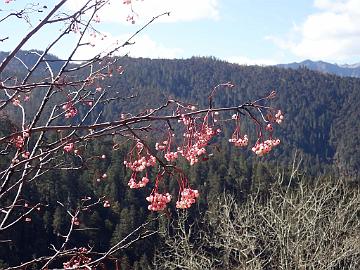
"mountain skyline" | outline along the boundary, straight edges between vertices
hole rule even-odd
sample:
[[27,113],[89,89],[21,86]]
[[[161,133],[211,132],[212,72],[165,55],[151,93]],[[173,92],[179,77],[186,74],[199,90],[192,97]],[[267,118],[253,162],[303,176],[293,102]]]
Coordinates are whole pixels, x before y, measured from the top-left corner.
[[[323,73],[333,74],[344,77],[353,77],[360,78],[360,63],[346,64],[330,63],[322,60],[316,61],[308,59],[299,62],[284,63],[273,65],[258,65],[261,66],[274,66],[282,68],[287,68],[294,69],[305,68]],[[31,57],[31,52],[42,52],[34,48],[34,50],[24,51],[20,51],[18,55],[21,59],[30,65],[36,63],[36,56]],[[6,57],[9,52],[0,51],[0,62]],[[49,56],[52,60],[56,59],[60,59],[58,56],[50,54]],[[54,61],[57,70],[61,66],[61,62],[62,61],[58,62]],[[219,59],[219,60],[231,63],[225,59]],[[232,63],[235,64],[242,65],[237,63]],[[20,66],[14,65],[18,68]],[[154,59],[153,57],[148,59]],[[12,64],[11,67],[15,67]],[[251,66],[256,64],[252,64]]]
[[281,64],[275,65],[282,68],[284,68],[297,69],[305,67],[306,68],[323,73],[336,74],[334,75],[349,77],[360,77],[360,63],[348,64],[341,65],[334,63],[330,63],[323,61],[313,61],[308,59],[301,62],[294,62],[285,64]]

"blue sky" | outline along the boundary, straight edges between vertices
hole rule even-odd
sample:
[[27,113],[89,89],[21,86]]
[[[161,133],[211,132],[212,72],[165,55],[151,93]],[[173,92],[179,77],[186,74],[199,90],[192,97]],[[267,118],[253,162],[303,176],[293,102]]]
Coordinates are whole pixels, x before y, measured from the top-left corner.
[[[243,64],[259,64],[264,65],[280,63],[286,63],[308,59],[350,64],[360,62],[360,0],[147,0],[139,1],[133,0],[133,8],[139,14],[134,25],[126,21],[126,16],[130,13],[129,5],[124,5],[122,0],[112,0],[112,5],[106,7],[99,15],[101,22],[95,27],[107,36],[103,41],[98,38],[91,41],[96,47],[84,47],[78,54],[78,58],[84,58],[108,47],[116,41],[121,42],[153,16],[165,11],[170,11],[172,16],[160,20],[153,24],[133,40],[137,43],[133,47],[129,47],[119,53],[128,53],[132,56],[139,57],[164,58],[187,58],[193,56],[212,56],[232,62]],[[30,28],[26,23],[18,23],[10,20],[2,23],[2,36],[7,35],[11,38],[2,44],[1,50],[10,50]],[[52,34],[56,34],[59,30],[50,27],[30,41],[26,46],[27,49],[34,48],[42,49],[47,45]],[[72,36],[58,46],[52,53],[64,57],[77,37]],[[16,0],[9,4],[1,3],[1,9],[20,8],[26,4],[27,0]],[[66,6],[66,10],[73,10],[84,0],[70,0]],[[50,6],[55,4],[56,0],[49,1],[35,1]],[[2,11],[0,15],[4,15],[7,11]]]

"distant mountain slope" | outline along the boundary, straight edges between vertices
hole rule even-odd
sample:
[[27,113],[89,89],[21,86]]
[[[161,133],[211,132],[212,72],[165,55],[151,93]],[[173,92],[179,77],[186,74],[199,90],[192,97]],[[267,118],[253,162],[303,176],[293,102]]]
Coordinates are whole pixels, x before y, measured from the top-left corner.
[[[5,70],[8,72],[19,74],[24,74],[27,70],[32,68],[37,62],[38,59],[42,52],[37,50],[32,50],[30,51],[19,51],[16,55],[16,57],[12,59]],[[49,64],[54,72],[56,72],[60,69],[64,62],[52,54],[47,54],[45,59]],[[43,61],[40,65],[38,72],[42,72],[46,71],[48,67]],[[9,54],[9,52],[4,52],[0,51],[0,64]]]
[[[226,106],[242,103],[264,95],[273,89],[277,90],[278,96],[273,105],[282,109],[286,115],[286,120],[283,126],[276,131],[276,135],[283,140],[282,146],[266,159],[284,164],[289,164],[296,150],[302,152],[304,157],[304,166],[315,174],[326,169],[328,165],[336,165],[344,175],[357,176],[360,169],[360,151],[354,150],[360,147],[357,137],[360,132],[360,109],[360,79],[319,73],[306,69],[293,70],[274,67],[242,66],[208,58],[194,58],[181,60],[145,59],[121,58],[120,62],[126,70],[122,76],[112,78],[110,83],[113,89],[121,90],[125,95],[139,93],[138,100],[127,104],[111,104],[103,113],[108,118],[136,108],[139,112],[145,107],[154,107],[168,98],[175,98],[195,103],[206,104],[209,91],[218,83],[230,81],[235,84],[235,89],[219,91],[216,96],[216,106]],[[254,135],[250,131],[251,143],[254,143]],[[248,121],[247,131],[252,130]]]
[[[122,75],[114,76],[102,86],[114,89],[111,94],[125,97],[138,94],[134,99],[109,103],[106,107],[93,111],[95,119],[102,110],[102,117],[107,120],[119,119],[120,115],[125,112],[140,112],[147,108],[154,108],[163,103],[170,98],[174,98],[192,103],[205,105],[208,101],[209,91],[217,84],[230,81],[236,85],[232,90],[220,90],[215,97],[216,106],[230,106],[243,103],[266,95],[273,89],[277,90],[278,96],[272,105],[283,110],[286,120],[281,128],[277,130],[275,136],[282,139],[282,146],[277,149],[265,159],[286,165],[291,162],[295,151],[303,152],[304,159],[304,167],[315,174],[334,166],[344,175],[359,177],[360,173],[360,146],[358,139],[360,132],[360,79],[319,73],[303,68],[295,70],[282,68],[274,66],[261,67],[257,66],[243,66],[229,63],[211,58],[174,59],[176,60],[132,58],[124,57],[119,59],[119,63],[123,66],[125,71]],[[251,138],[251,144],[255,143],[254,129],[249,127],[252,122],[243,121],[245,130]],[[251,150],[242,150],[250,156]],[[30,99],[34,102],[40,98],[34,97]],[[232,130],[224,130],[225,134],[229,134]],[[80,116],[83,111],[79,106]]]
[[307,68],[311,70],[318,71],[324,73],[328,73],[337,75],[341,76],[356,77],[360,77],[360,62],[359,64],[347,65],[341,65],[333,64],[321,61],[317,61],[305,60],[305,61],[298,63],[297,62],[286,64],[281,64],[277,65],[278,67],[296,69],[303,67]]

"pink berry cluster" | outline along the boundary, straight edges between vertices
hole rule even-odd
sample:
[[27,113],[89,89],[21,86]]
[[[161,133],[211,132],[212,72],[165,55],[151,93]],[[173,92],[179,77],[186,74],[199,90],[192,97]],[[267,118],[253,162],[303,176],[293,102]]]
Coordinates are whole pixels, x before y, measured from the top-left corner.
[[147,167],[155,166],[156,164],[156,157],[152,156],[147,150],[145,155],[142,155],[143,150],[144,152],[144,147],[143,143],[139,142],[137,142],[135,147],[132,152],[136,153],[134,161],[132,155],[130,155],[130,159],[128,161],[124,161],[124,165],[131,170],[136,172],[140,172],[144,171]]
[[281,124],[284,119],[284,117],[281,111],[282,110],[278,110],[278,111],[275,115],[275,119],[276,123]]
[[154,156],[150,155],[146,156],[143,156],[137,160],[133,161],[134,162],[124,161],[124,165],[134,171],[139,172],[144,171],[146,168],[147,167],[155,166],[156,164],[156,159]]
[[83,103],[84,104],[90,107],[93,106],[94,103],[93,100],[84,100]]
[[77,110],[72,103],[72,102],[68,101],[70,102],[68,102],[62,106],[62,107],[65,112],[65,117],[66,119],[71,118],[77,115],[78,111]]
[[26,151],[22,153],[22,157],[25,159],[28,159],[30,155],[30,152],[28,151]]
[[111,205],[109,201],[107,200],[106,199],[103,203],[103,207],[105,208],[109,208]]
[[20,150],[24,147],[25,141],[25,139],[29,137],[30,136],[28,130],[24,130],[22,135],[23,136],[19,135],[18,135],[12,138],[11,142],[13,143],[18,150]]
[[168,141],[163,141],[161,145],[161,143],[156,143],[155,145],[155,149],[159,151],[160,150],[165,150],[167,147]]
[[241,136],[240,129],[240,117],[239,113],[232,115],[232,119],[235,120],[236,124],[236,127],[232,135],[232,137],[233,138],[229,139],[229,142],[234,144],[234,146],[239,147],[246,147],[248,144],[249,140],[247,135]]
[[72,221],[71,219],[72,224],[76,225],[74,226],[79,226],[80,224],[80,222],[78,218],[76,217],[72,217]]
[[19,106],[20,104],[20,97],[21,97],[19,94],[18,96],[12,99],[12,104],[15,106]]
[[19,136],[16,136],[13,140],[13,142],[16,148],[19,149],[23,149],[21,148],[25,145],[24,144],[25,141],[23,136],[17,135]]
[[168,162],[172,162],[176,160],[178,157],[178,152],[176,151],[171,151],[172,138],[176,135],[170,132],[169,132],[167,140],[165,140],[161,143],[156,143],[155,145],[155,149],[159,151],[164,151],[164,157]]
[[249,136],[245,135],[241,138],[234,138],[234,137],[230,139],[229,138],[229,142],[234,144],[237,147],[246,147],[248,144],[248,137]]
[[263,142],[257,142],[253,148],[252,149],[252,150],[256,155],[261,156],[262,156],[268,153],[272,150],[272,148],[280,144],[280,140],[278,139],[269,139]]
[[208,114],[204,118],[203,124],[198,127],[197,126],[194,119],[184,116],[180,120],[186,127],[186,131],[184,134],[184,140],[183,147],[178,147],[178,152],[186,159],[190,162],[190,165],[193,165],[199,161],[199,156],[206,154],[205,146],[207,146],[209,142],[214,136],[218,135],[222,131],[218,128],[216,128],[212,125],[208,124]]
[[151,211],[161,211],[165,209],[167,204],[171,201],[171,195],[168,193],[166,193],[162,194],[157,192],[153,192],[151,195],[146,198],[146,199],[150,204],[147,208]]
[[74,143],[70,143],[66,144],[63,148],[64,151],[68,153],[72,152],[74,149]]
[[273,128],[272,123],[271,125],[270,123],[266,125],[265,130],[271,133],[273,130]]
[[148,176],[146,171],[146,176],[142,177],[139,181],[137,180],[138,176],[138,173],[145,171],[148,167],[152,167],[156,165],[156,158],[152,155],[149,152],[144,146],[139,140],[131,150],[129,154],[128,160],[124,161],[124,165],[128,168],[132,170],[133,172],[129,181],[128,182],[128,186],[132,189],[136,189],[144,187],[148,184],[149,180]]
[[63,268],[66,269],[90,269],[87,267],[82,267],[80,266],[85,265],[91,262],[91,258],[88,257],[83,254],[85,254],[89,251],[84,247],[80,247],[82,248],[78,248],[78,254],[74,256],[67,262],[63,263]]
[[[96,179],[96,182],[100,182],[106,179],[108,176],[106,173],[104,173]],[[75,149],[74,153],[76,151]],[[101,158],[103,159],[102,156]],[[104,154],[103,156],[105,156]]]
[[169,162],[175,161],[178,157],[178,152],[167,152],[169,153],[165,153],[164,158],[165,156],[165,159]]
[[128,183],[128,186],[132,189],[136,189],[144,187],[148,184],[149,180],[149,178],[145,176],[144,177],[143,176],[141,180],[137,182],[136,179],[136,174],[135,177],[131,177]]
[[180,201],[179,199],[176,203],[176,208],[183,209],[185,209],[190,208],[193,203],[195,203],[196,199],[197,197],[198,199],[199,194],[198,190],[194,190],[190,188],[185,188],[180,194]]

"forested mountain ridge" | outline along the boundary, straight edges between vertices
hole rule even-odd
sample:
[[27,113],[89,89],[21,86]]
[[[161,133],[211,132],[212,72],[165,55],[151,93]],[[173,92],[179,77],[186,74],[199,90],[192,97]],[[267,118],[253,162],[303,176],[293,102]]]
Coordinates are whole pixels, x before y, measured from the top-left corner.
[[[105,87],[110,87],[115,92],[124,97],[135,95],[137,97],[118,103],[114,102],[106,105],[102,117],[108,120],[118,119],[121,113],[134,112],[139,112],[147,108],[153,108],[164,103],[169,97],[198,104],[206,105],[210,91],[215,86],[220,83],[231,81],[235,86],[232,90],[221,90],[215,97],[216,105],[220,106],[240,104],[259,98],[267,94],[272,90],[276,90],[277,96],[273,105],[284,110],[286,120],[282,127],[277,130],[276,136],[282,140],[282,147],[276,150],[270,159],[286,165],[291,160],[294,152],[299,151],[303,153],[304,159],[304,167],[313,172],[323,171],[330,166],[337,170],[344,176],[357,177],[360,167],[360,151],[356,151],[360,147],[356,139],[360,129],[360,125],[357,120],[360,115],[360,79],[324,74],[306,69],[286,69],[273,66],[262,67],[256,66],[243,66],[229,63],[211,58],[196,58],[177,60],[130,58],[124,57],[119,60],[125,71],[122,75],[112,77]],[[29,54],[22,52],[22,56],[27,56],[23,61],[30,65],[34,62]],[[245,129],[248,133],[254,131],[249,125],[245,123]],[[54,67],[59,68],[60,61],[53,61]],[[15,69],[10,72],[22,73]],[[254,137],[250,143],[255,143]],[[56,59],[51,55],[52,60]]]
[[[13,58],[7,66],[6,69],[9,72],[21,74],[26,72],[33,66],[37,63],[39,56],[44,52],[37,50],[32,50],[30,51],[20,51],[16,54],[16,58]],[[64,62],[55,56],[51,54],[47,54],[45,58],[51,66],[54,72],[58,71]],[[0,51],[0,64],[11,52],[4,52]],[[43,61],[40,65],[40,69],[44,70],[48,68]]]
[[[240,104],[265,95],[273,89],[277,91],[277,97],[274,101],[274,106],[280,108],[284,111],[286,118],[284,125],[277,130],[277,136],[282,139],[283,144],[271,158],[286,163],[291,160],[294,151],[298,150],[304,153],[306,167],[311,170],[316,171],[325,164],[336,164],[336,168],[341,170],[342,174],[356,176],[360,166],[360,155],[352,150],[358,146],[356,139],[360,126],[356,121],[360,113],[358,109],[360,101],[360,79],[346,78],[328,74],[323,74],[305,69],[295,70],[273,67],[241,66],[209,58],[194,58],[183,60],[156,60],[123,58],[122,63],[125,69],[123,76],[113,78],[111,86],[118,89],[139,93],[140,104],[152,106],[170,97],[174,97],[196,103],[206,103],[209,92],[218,83],[230,81],[235,84],[234,89],[221,91],[216,97],[216,105],[223,105]],[[127,110],[127,106],[119,107],[114,105],[108,110],[115,115]],[[128,106],[136,106],[136,100]],[[251,130],[248,125],[244,129]]]

